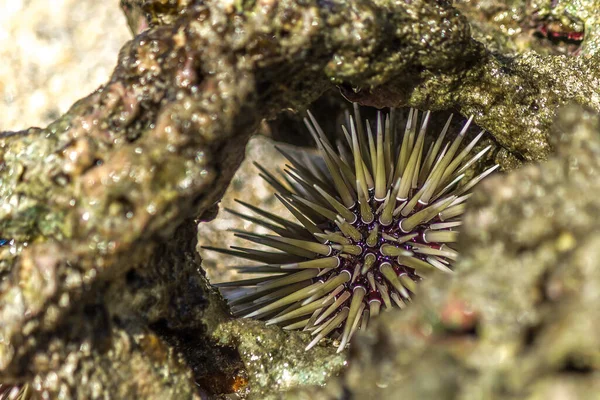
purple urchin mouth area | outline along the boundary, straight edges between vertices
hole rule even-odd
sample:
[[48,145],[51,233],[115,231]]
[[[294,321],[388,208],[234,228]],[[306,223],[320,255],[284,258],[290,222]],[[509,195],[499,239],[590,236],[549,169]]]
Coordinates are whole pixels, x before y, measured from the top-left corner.
[[482,132],[464,146],[462,142],[471,123],[471,117],[451,142],[445,140],[452,116],[447,121],[442,131],[426,146],[426,135],[431,113],[410,109],[405,126],[399,127],[394,109],[386,116],[379,112],[374,130],[369,123],[361,124],[360,111],[355,104],[355,117],[348,115],[342,128],[344,135],[332,145],[311,113],[305,123],[317,145],[321,158],[281,151],[290,162],[281,179],[260,166],[261,176],[275,189],[277,198],[297,220],[291,221],[252,205],[240,202],[257,216],[230,211],[252,223],[268,228],[273,234],[262,235],[236,230],[236,236],[272,249],[268,251],[234,246],[229,249],[205,247],[210,250],[237,256],[261,264],[236,267],[240,271],[264,275],[256,278],[217,284],[236,316],[260,319],[288,330],[300,328],[313,336],[307,350],[327,337],[338,340],[338,352],[345,348],[356,331],[366,329],[371,319],[392,308],[405,308],[417,291],[417,283],[434,273],[452,273],[452,264],[458,255],[454,248],[466,202],[473,187],[499,167],[494,166],[467,180],[465,171],[490,151],[490,145],[475,154],[470,154],[482,136]]

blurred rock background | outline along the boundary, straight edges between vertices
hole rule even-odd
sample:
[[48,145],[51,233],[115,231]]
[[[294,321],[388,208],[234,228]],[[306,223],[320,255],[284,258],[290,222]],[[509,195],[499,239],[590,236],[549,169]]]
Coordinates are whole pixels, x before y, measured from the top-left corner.
[[117,0],[99,1],[93,0],[0,0],[0,130],[18,130],[33,126],[44,127],[67,110],[78,99],[90,93],[108,79],[116,63],[119,50],[131,36]]

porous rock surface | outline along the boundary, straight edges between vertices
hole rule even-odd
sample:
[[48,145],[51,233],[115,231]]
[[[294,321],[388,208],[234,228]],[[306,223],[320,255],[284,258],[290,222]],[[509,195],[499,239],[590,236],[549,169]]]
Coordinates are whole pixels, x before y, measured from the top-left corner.
[[[0,381],[7,384],[30,383],[36,395],[67,398],[195,398],[236,393],[262,398],[270,396],[307,396],[360,397],[473,398],[523,396],[538,398],[572,391],[579,396],[593,396],[597,381],[597,289],[595,221],[597,123],[592,111],[567,111],[559,121],[550,142],[550,128],[558,108],[572,101],[599,111],[599,77],[592,30],[580,57],[511,50],[483,39],[489,19],[469,27],[478,14],[461,4],[464,16],[447,1],[333,0],[194,1],[190,0],[122,0],[134,39],[124,44],[111,79],[46,128],[0,133],[0,233],[12,242],[0,248]],[[196,249],[197,222],[213,219],[218,202],[242,159],[248,138],[264,118],[273,118],[283,109],[301,110],[334,84],[346,95],[365,104],[454,110],[470,115],[498,141],[498,160],[506,171],[524,162],[548,159],[554,146],[557,155],[545,164],[528,166],[484,185],[472,199],[461,241],[464,255],[452,280],[433,279],[425,284],[409,312],[388,314],[367,336],[358,336],[344,373],[345,358],[326,345],[305,353],[306,334],[286,333],[258,322],[231,319],[220,296],[207,284]],[[472,2],[473,11],[483,10],[483,4]],[[299,388],[331,382],[324,388]],[[588,13],[597,13],[589,1]]]

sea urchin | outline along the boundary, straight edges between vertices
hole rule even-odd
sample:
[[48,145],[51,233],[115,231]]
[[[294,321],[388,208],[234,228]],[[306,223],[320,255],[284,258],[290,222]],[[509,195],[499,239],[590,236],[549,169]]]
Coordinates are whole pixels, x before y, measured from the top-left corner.
[[465,171],[489,150],[489,146],[472,156],[468,155],[482,136],[483,131],[460,151],[459,150],[473,117],[468,120],[452,142],[444,142],[452,117],[451,115],[438,137],[426,146],[426,132],[431,112],[425,112],[418,130],[419,111],[413,109],[409,111],[403,135],[397,127],[395,110],[385,117],[378,112],[374,134],[368,121],[362,127],[358,106],[355,104],[355,120],[347,113],[346,126],[342,127],[346,143],[341,140],[334,147],[312,115],[304,121],[320,151],[321,158],[295,154],[279,149],[290,161],[282,182],[258,165],[264,179],[275,188],[277,198],[299,222],[293,222],[252,205],[239,202],[261,217],[254,217],[230,210],[233,214],[274,231],[274,235],[262,235],[236,230],[236,236],[277,250],[267,251],[236,247],[231,249],[205,248],[262,263],[258,266],[235,267],[241,271],[268,274],[263,277],[218,284],[236,316],[258,318],[287,329],[303,329],[315,336],[306,349],[311,348],[327,335],[339,340],[338,352],[343,350],[357,329],[365,329],[370,319],[379,315],[382,306],[404,308],[416,291],[416,283],[434,271],[450,272],[457,253],[453,247],[466,201],[473,186],[499,166],[494,166],[464,183]]

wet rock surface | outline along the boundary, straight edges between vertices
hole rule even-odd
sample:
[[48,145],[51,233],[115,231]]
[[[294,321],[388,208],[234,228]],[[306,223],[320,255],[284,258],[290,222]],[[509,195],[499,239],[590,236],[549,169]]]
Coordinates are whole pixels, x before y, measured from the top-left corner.
[[[510,43],[511,35],[489,28],[495,23],[485,16],[471,32],[469,24],[483,7],[479,2],[459,5],[464,16],[447,2],[339,1],[129,1],[122,2],[134,39],[122,47],[116,69],[107,84],[80,101],[47,128],[0,133],[0,233],[11,241],[0,247],[0,381],[6,384],[29,383],[35,395],[68,398],[197,398],[235,393],[256,397],[380,398],[449,398],[522,397],[539,398],[568,392],[592,398],[597,382],[598,284],[595,223],[600,126],[593,112],[569,108],[549,133],[557,108],[571,101],[600,110],[593,32],[583,38],[583,57],[517,51],[518,45],[495,46],[482,38],[482,32],[492,32]],[[231,319],[219,294],[207,284],[196,249],[197,222],[214,218],[216,206],[244,155],[245,144],[264,118],[272,119],[283,109],[301,111],[334,83],[345,96],[371,105],[449,109],[475,115],[476,122],[491,133],[502,148],[497,158],[506,170],[532,160],[552,159],[490,180],[473,196],[461,240],[463,256],[452,279],[436,278],[424,283],[417,299],[406,312],[386,314],[367,335],[358,336],[349,355],[349,368],[342,372],[347,355],[336,355],[326,345],[305,354],[306,335],[281,331],[256,322]],[[584,3],[586,28],[595,18],[593,2]]]

